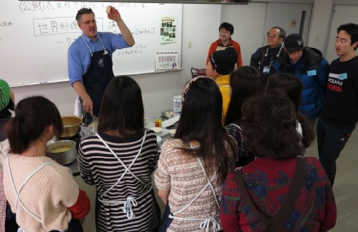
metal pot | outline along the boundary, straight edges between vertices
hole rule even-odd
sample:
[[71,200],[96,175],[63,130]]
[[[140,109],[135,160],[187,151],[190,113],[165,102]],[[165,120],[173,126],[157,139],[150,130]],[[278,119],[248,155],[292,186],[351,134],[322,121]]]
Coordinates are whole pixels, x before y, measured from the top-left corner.
[[80,130],[80,124],[82,124],[82,119],[78,117],[72,116],[63,116],[62,119],[63,127],[63,131],[60,137],[63,138],[67,138],[72,137],[78,134]]
[[77,154],[76,148],[76,144],[74,141],[68,140],[62,140],[54,142],[51,144],[47,145],[47,156],[53,159],[58,163],[62,165],[66,165],[71,163],[76,160]]

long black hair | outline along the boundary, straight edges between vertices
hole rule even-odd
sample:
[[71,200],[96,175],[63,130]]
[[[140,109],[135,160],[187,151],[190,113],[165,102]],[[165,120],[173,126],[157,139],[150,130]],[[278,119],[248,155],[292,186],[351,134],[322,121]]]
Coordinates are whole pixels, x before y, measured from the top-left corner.
[[[211,78],[205,77],[197,77],[187,84],[183,92],[182,101],[182,110],[181,115],[176,133],[174,137],[182,140],[184,144],[188,144],[192,141],[197,141],[201,144],[198,150],[183,149],[194,155],[203,159],[205,164],[206,171],[210,173],[217,171],[219,183],[223,183],[228,171],[235,167],[234,166],[237,154],[237,148],[232,138],[227,135],[222,125],[222,97],[218,86]],[[233,152],[233,157],[230,157],[229,152]]]
[[106,88],[101,104],[99,113],[98,132],[105,132],[111,130],[115,130],[119,132],[122,137],[129,136],[144,130],[144,109],[141,90],[137,82],[128,76],[120,76],[113,78]]
[[231,94],[230,101],[227,112],[225,118],[224,124],[225,126],[236,121],[240,120],[242,116],[241,109],[243,102],[249,97],[259,92],[262,92],[264,88],[260,71],[257,68],[249,66],[244,66],[231,73],[230,80]]

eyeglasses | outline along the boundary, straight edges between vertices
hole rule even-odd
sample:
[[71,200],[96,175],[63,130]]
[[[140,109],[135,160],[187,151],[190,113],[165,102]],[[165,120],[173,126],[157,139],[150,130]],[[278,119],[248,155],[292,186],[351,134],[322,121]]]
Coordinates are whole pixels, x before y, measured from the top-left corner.
[[270,36],[270,35],[265,36],[269,39],[274,39],[278,36],[274,35]]

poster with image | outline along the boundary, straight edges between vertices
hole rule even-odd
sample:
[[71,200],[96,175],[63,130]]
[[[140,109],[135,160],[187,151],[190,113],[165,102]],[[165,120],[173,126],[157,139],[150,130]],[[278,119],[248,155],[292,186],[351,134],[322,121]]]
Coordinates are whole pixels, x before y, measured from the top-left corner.
[[178,52],[156,52],[156,69],[155,67],[156,72],[168,71],[177,70],[178,68]]
[[163,43],[175,43],[176,41],[176,22],[174,17],[163,17],[161,18],[160,37],[160,42]]

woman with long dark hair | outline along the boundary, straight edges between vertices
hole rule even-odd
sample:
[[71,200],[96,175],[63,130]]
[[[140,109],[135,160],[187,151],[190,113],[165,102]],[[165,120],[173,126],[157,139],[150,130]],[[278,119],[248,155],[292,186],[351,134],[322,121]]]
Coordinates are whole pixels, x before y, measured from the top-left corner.
[[224,125],[226,126],[231,123],[238,122],[242,117],[241,108],[244,101],[255,94],[263,91],[264,87],[262,79],[262,75],[258,69],[254,67],[248,66],[244,66],[239,68],[233,72],[230,76],[230,86],[231,92],[230,101],[226,115]]
[[294,103],[296,112],[297,120],[296,130],[300,134],[301,138],[302,150],[302,154],[304,154],[306,148],[310,146],[313,141],[315,136],[314,132],[311,128],[311,124],[308,120],[299,110],[299,105],[301,100],[302,90],[302,81],[295,76],[291,74],[279,73],[281,74],[276,74],[269,76],[266,87],[266,91],[274,91],[278,94],[281,94],[276,90],[280,89],[286,93],[290,100]]
[[144,110],[141,89],[135,80],[127,76],[117,76],[110,82],[104,94],[99,113],[98,130],[97,134],[86,138],[81,142],[79,152],[79,161],[82,179],[88,184],[96,186],[97,199],[96,204],[96,224],[97,232],[118,231],[139,231],[156,232],[159,226],[160,210],[153,193],[151,175],[155,168],[159,157],[158,153],[156,136],[153,131],[144,129]]
[[167,206],[166,212],[162,221],[160,231],[200,231],[205,230],[216,231],[220,231],[220,224],[218,219],[219,205],[218,197],[221,193],[221,186],[229,170],[234,168],[237,149],[234,140],[226,134],[222,124],[222,97],[218,86],[211,78],[205,77],[196,77],[189,82],[185,87],[182,94],[182,112],[176,132],[173,138],[169,139],[163,144],[155,176],[155,183],[158,190],[158,195]]
[[232,73],[230,77],[230,86],[231,92],[230,101],[227,113],[225,119],[224,124],[228,134],[232,136],[236,141],[238,145],[239,151],[238,149],[239,158],[236,165],[238,166],[242,166],[247,164],[253,160],[254,156],[249,153],[246,148],[244,141],[244,134],[240,126],[240,122],[242,118],[241,108],[244,102],[250,97],[258,93],[263,92],[264,86],[263,87],[262,75],[258,69],[254,67],[248,66],[243,66]]
[[9,120],[7,127],[7,133],[10,146],[10,155],[4,159],[4,188],[6,197],[11,206],[11,210],[16,214],[16,221],[23,231],[60,231],[79,232],[83,231],[78,219],[84,218],[88,213],[90,209],[89,200],[85,192],[81,190],[75,181],[69,168],[63,166],[46,156],[46,144],[55,136],[59,137],[62,131],[63,127],[60,115],[58,110],[54,104],[46,98],[39,96],[35,96],[21,100],[17,105],[15,109],[15,117]]

